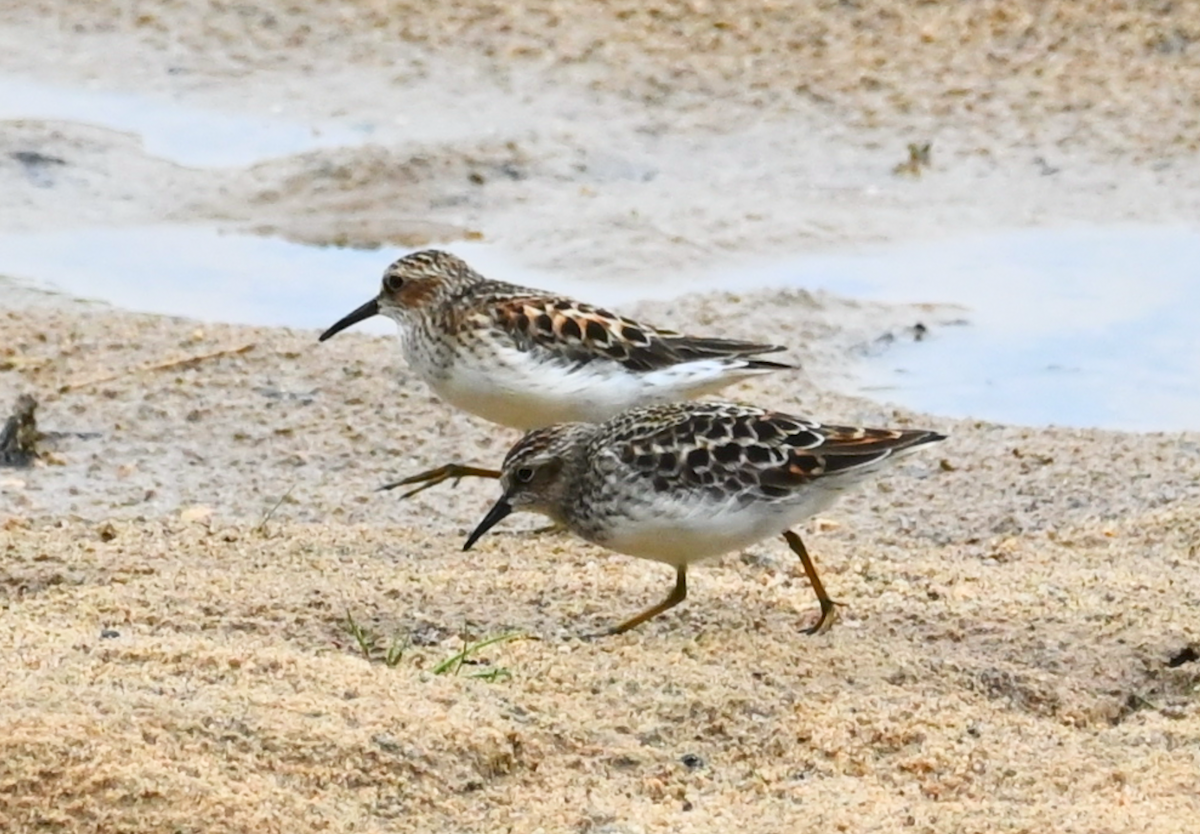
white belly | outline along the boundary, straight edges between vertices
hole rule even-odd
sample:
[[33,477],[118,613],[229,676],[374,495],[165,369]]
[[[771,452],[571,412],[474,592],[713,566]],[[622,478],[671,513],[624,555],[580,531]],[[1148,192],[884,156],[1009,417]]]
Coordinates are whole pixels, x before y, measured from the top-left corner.
[[785,504],[760,503],[742,507],[705,501],[686,504],[655,502],[639,507],[634,513],[614,524],[603,536],[592,537],[596,543],[627,555],[663,562],[676,567],[740,550],[765,539],[777,536],[828,506],[836,499],[839,492],[817,488],[797,495],[796,499]]
[[449,374],[439,376],[419,368],[436,393],[452,405],[496,423],[527,431],[560,422],[602,422],[631,407],[688,399],[720,388],[745,375],[708,359],[649,373],[630,372],[617,363],[597,360],[578,366],[555,362],[537,362],[532,354],[513,349],[487,354],[485,360],[473,354],[459,354]]
[[560,422],[600,422],[626,408],[635,395],[635,381],[590,373],[585,369],[568,373],[562,366],[550,365],[501,369],[486,369],[459,363],[448,378],[430,382],[436,393],[450,404],[495,423],[527,431]]

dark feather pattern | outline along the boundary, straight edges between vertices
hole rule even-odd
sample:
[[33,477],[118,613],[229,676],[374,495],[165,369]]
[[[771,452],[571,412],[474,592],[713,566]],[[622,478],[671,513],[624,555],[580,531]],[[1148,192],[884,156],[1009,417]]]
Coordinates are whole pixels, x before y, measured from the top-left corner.
[[[585,303],[540,295],[525,295],[502,299],[493,306],[494,321],[524,350],[550,348],[575,363],[603,360],[615,361],[634,372],[646,372],[704,359],[744,360],[744,367],[753,370],[781,370],[793,367],[784,363],[758,359],[757,355],[782,351],[783,346],[722,339],[693,337],[648,326]],[[487,292],[494,297],[497,288],[493,284]]]
[[748,499],[780,499],[818,479],[870,471],[878,463],[898,453],[923,444],[941,440],[944,436],[934,431],[830,426],[778,412],[724,403],[683,403],[634,410],[609,422],[610,431],[593,439],[589,455],[615,454],[624,469],[648,481],[655,490],[712,490],[714,496],[738,494]]

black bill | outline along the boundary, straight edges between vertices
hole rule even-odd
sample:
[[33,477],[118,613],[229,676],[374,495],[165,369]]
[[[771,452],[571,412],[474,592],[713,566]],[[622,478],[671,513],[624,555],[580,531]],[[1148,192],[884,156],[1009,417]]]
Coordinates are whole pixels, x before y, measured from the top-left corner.
[[468,551],[476,541],[495,525],[511,513],[513,509],[504,496],[494,505],[468,538],[463,547],[463,551]]
[[372,299],[339,320],[319,336],[319,341],[322,342],[343,330],[359,322],[379,314],[379,308],[377,299]]

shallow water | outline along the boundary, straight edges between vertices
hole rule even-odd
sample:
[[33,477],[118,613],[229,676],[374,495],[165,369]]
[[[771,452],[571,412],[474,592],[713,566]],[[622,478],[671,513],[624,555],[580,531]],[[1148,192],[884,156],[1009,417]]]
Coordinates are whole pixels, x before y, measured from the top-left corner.
[[1033,425],[1049,424],[1143,430],[1200,430],[1200,232],[1191,227],[1129,227],[1032,229],[913,244],[863,249],[854,254],[807,256],[765,268],[753,276],[756,282],[823,288],[850,296],[886,301],[954,303],[964,305],[969,326],[935,331],[924,342],[900,342],[867,362],[863,391],[933,413]]
[[316,148],[359,144],[369,136],[370,126],[356,129],[337,123],[307,124],[281,117],[268,118],[237,114],[186,105],[163,97],[120,91],[80,89],[9,76],[0,78],[0,120],[60,120],[89,124],[138,135],[148,154],[193,167],[240,166],[279,156],[303,152]]
[[[481,243],[448,246],[486,274],[615,305],[639,296],[663,297],[683,292],[764,287],[801,287],[884,301],[962,304],[966,326],[935,329],[920,343],[902,341],[865,357],[860,392],[934,413],[1034,425],[1052,424],[1142,430],[1200,429],[1200,276],[1200,233],[1186,228],[1121,227],[1104,229],[1040,229],[798,257],[730,275],[689,276],[652,288],[634,284],[590,288],[562,277],[520,270],[505,253]],[[323,328],[371,296],[384,266],[402,251],[319,248],[200,227],[163,226],[126,229],[98,229],[0,237],[0,274],[81,297],[96,298],[130,309],[241,323]],[[378,318],[359,326],[380,334],[394,331],[391,323]]]
[[[271,238],[221,232],[211,226],[167,226],[100,228],[0,236],[0,274],[23,283],[77,297],[103,301],[129,310],[185,316],[205,321],[312,328],[324,327],[371,296],[389,256],[377,251],[313,247]],[[391,332],[395,327],[382,319],[359,326],[377,333]]]

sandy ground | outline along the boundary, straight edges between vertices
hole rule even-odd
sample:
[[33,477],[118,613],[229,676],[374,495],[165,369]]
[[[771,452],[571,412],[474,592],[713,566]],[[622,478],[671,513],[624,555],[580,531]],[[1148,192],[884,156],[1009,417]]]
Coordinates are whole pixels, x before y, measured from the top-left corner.
[[[804,369],[732,390],[732,396],[837,421],[920,425],[949,432],[949,440],[846,499],[805,533],[842,617],[829,635],[802,637],[816,606],[801,570],[782,542],[767,542],[693,571],[688,603],[626,636],[594,642],[578,639],[666,594],[668,572],[514,520],[467,555],[458,547],[494,496],[494,483],[464,483],[405,502],[371,489],[392,477],[454,458],[494,463],[516,436],[439,406],[384,339],[349,332],[319,346],[312,332],[219,325],[138,314],[6,287],[0,305],[0,407],[24,391],[38,396],[47,452],[37,467],[0,472],[0,831],[648,831],[1187,832],[1200,814],[1200,434],[1142,435],[945,420],[831,392],[858,350],[920,321],[936,333],[959,313],[934,307],[886,307],[802,292],[693,297],[633,309],[656,323],[747,337],[771,333]],[[52,82],[132,89],[216,108],[371,123],[370,144],[203,171],[149,155],[134,136],[72,122],[0,122],[0,223],[3,232],[171,221],[250,228],[312,242],[417,243],[480,234],[539,266],[601,283],[812,248],[1030,224],[1200,217],[1198,13],[1188,4],[1013,3],[639,4],[532,3],[435,8],[397,3],[188,3],[9,4],[0,9],[0,70]],[[908,142],[933,141],[933,166],[916,179],[892,174]],[[528,638],[495,643],[440,671],[467,643],[510,634]],[[65,160],[31,172],[27,151]]]

